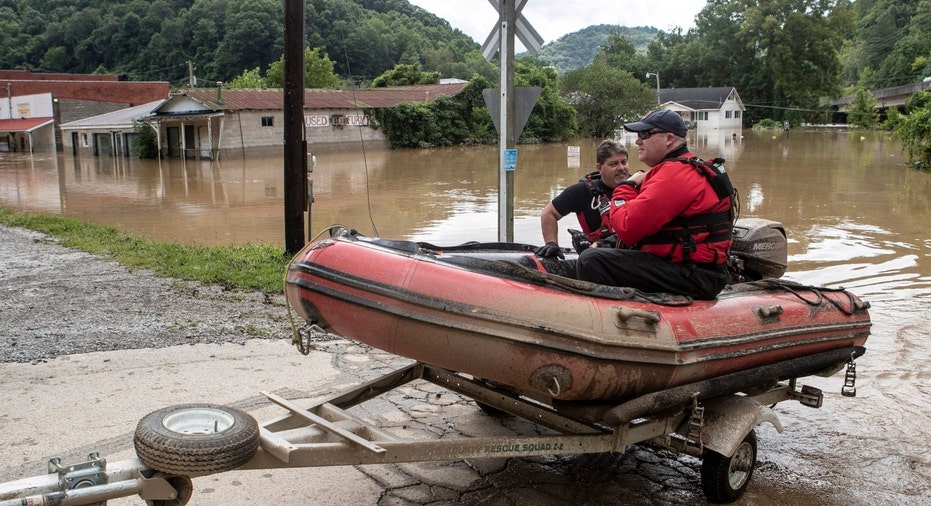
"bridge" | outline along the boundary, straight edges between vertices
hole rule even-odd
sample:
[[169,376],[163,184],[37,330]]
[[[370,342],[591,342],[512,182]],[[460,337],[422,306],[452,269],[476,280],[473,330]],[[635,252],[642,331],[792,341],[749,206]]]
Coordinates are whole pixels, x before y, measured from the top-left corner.
[[[921,82],[881,89],[873,91],[873,95],[877,102],[876,107],[880,110],[884,110],[893,107],[903,106],[908,98],[913,94],[917,92],[931,89],[931,78],[926,78]],[[854,102],[854,96],[850,95],[832,101],[829,103],[837,108],[837,112],[842,113],[846,113],[848,107]]]

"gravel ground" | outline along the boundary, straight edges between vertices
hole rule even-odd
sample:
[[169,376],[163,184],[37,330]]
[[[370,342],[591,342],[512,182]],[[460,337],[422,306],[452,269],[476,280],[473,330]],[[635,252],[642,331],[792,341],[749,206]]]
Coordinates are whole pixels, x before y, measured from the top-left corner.
[[38,362],[62,355],[123,349],[161,348],[183,344],[212,343],[244,343],[249,339],[290,339],[292,331],[283,295],[225,290],[219,287],[158,277],[145,270],[132,270],[106,258],[62,247],[52,237],[29,230],[0,226],[0,362]]

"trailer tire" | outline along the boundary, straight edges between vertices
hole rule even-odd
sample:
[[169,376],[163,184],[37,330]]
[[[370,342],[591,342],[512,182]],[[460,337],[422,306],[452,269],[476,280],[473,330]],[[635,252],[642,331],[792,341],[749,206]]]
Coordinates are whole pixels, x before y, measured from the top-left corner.
[[508,413],[500,409],[479,401],[475,401],[475,404],[486,414],[493,417],[502,417],[507,415]]
[[719,453],[706,449],[703,453],[701,472],[702,486],[704,494],[709,501],[717,503],[727,503],[737,501],[744,493],[749,483],[756,463],[757,447],[757,441],[755,432],[752,428],[740,444],[732,457],[726,457]]
[[199,476],[238,468],[252,458],[259,445],[259,428],[255,419],[243,411],[222,405],[198,403],[173,406],[160,409],[148,414],[138,422],[134,437],[135,451],[142,462],[153,469],[170,475]]

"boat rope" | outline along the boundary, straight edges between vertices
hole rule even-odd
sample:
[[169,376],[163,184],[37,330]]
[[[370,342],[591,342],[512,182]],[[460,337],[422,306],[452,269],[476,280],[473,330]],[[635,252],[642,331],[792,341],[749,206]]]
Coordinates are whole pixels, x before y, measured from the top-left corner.
[[[834,306],[843,313],[849,316],[855,313],[855,311],[862,308],[862,303],[858,304],[854,295],[842,287],[838,288],[819,287],[808,285],[803,285],[793,282],[785,280],[767,278],[759,281],[747,282],[749,284],[766,288],[783,290],[792,294],[800,300],[812,306],[819,306],[823,304],[825,300]],[[840,293],[846,296],[847,301],[846,306],[843,302],[832,297],[825,297],[824,292],[833,293]],[[803,292],[813,294],[814,298],[806,297]]]
[[[287,316],[292,332],[292,342],[297,348],[300,353],[304,355],[308,355],[313,347],[308,336],[303,335],[295,323],[295,321],[287,287],[287,282],[288,268],[286,268],[282,278],[285,285],[285,303],[287,310]],[[291,265],[302,251],[298,251],[290,260],[287,265]],[[317,237],[323,233],[322,231]]]
[[[363,130],[363,122],[358,122],[358,129],[360,145],[363,158],[363,164],[365,175],[365,182],[366,204],[367,212],[372,228],[373,235],[378,236],[377,226],[376,226],[372,212],[370,182],[369,168],[367,162],[367,155],[365,147],[365,142]],[[352,76],[348,53],[348,45],[344,43],[343,46],[347,75]],[[358,104],[359,102],[356,96],[356,89],[361,81],[360,78],[356,83],[356,87],[350,87],[353,103]],[[343,41],[348,40],[345,25],[343,25]]]
[[[304,331],[296,325],[291,303],[287,287],[287,281],[288,269],[286,268],[283,276],[283,280],[285,287],[285,300],[288,320],[292,331],[292,342],[303,355],[307,355],[315,348],[312,342],[316,336],[328,334],[325,330],[316,325],[312,325]],[[308,244],[315,242],[325,234],[327,234],[332,237],[346,231],[350,233],[355,233],[351,228],[337,224],[333,224],[318,233],[308,241]],[[287,265],[291,266],[303,250],[292,256]]]

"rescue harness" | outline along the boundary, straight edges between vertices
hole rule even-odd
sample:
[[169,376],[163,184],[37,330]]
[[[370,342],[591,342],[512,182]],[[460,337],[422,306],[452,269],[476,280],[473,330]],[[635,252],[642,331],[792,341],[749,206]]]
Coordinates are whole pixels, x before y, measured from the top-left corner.
[[587,220],[582,219],[584,231],[590,242],[594,242],[608,237],[613,234],[609,220],[610,202],[612,190],[604,184],[598,171],[594,171],[585,175],[579,182],[583,183],[591,196],[591,209],[598,211],[601,218],[601,226],[596,230],[589,230]]
[[724,169],[723,165],[725,161],[722,157],[708,161],[695,157],[691,158],[669,158],[663,161],[676,161],[686,163],[695,168],[706,180],[714,190],[719,199],[730,199],[728,210],[674,218],[656,233],[640,241],[639,245],[648,244],[654,245],[669,244],[674,246],[668,254],[671,258],[676,246],[681,247],[683,260],[688,263],[691,253],[698,247],[694,237],[697,234],[708,233],[702,243],[724,242],[732,240],[733,225],[739,213],[737,192]]

